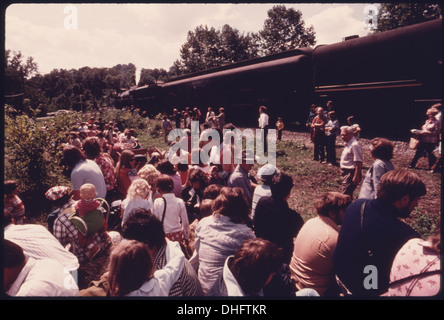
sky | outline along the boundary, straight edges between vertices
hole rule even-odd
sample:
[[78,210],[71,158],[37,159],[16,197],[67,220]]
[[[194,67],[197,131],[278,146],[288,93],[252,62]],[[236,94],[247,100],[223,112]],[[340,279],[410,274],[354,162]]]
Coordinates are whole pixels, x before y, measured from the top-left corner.
[[[26,57],[33,57],[38,66],[38,73],[46,74],[55,69],[77,69],[85,66],[92,67],[112,67],[118,64],[133,63],[137,69],[137,78],[142,68],[148,69],[161,68],[168,70],[179,57],[180,48],[186,41],[188,32],[201,25],[205,25],[220,30],[225,23],[243,33],[260,31],[267,17],[267,11],[278,3],[251,3],[235,4],[224,3],[214,4],[186,3],[164,4],[160,3],[134,4],[111,3],[93,4],[70,3],[52,4],[36,4],[13,4],[6,8],[5,17],[5,49],[21,53]],[[344,37],[352,35],[366,36],[369,31],[365,29],[366,7],[378,5],[361,3],[279,3],[302,12],[302,17],[306,27],[313,26],[316,34],[317,45],[340,42]]]

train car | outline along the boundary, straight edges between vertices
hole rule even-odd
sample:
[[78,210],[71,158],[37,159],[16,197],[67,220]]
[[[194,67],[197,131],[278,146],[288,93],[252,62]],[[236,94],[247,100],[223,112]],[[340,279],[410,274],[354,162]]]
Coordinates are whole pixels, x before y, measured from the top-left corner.
[[425,113],[427,108],[442,99],[442,18],[431,21],[333,44],[316,47],[313,52],[313,84],[317,102],[333,101],[341,119],[353,115],[363,130],[363,135],[375,136],[380,135],[392,138],[407,138],[410,129],[420,127],[426,119]]
[[[161,110],[168,113],[175,107],[182,111],[185,107],[197,107],[204,113],[209,106],[217,110],[221,105],[225,108],[228,121],[240,126],[257,126],[258,108],[262,104],[268,107],[272,125],[278,116],[282,116],[288,128],[295,124],[303,125],[307,118],[309,106],[313,103],[324,106],[329,99],[333,101],[341,123],[345,124],[346,117],[353,115],[363,129],[362,136],[385,136],[389,138],[407,138],[410,128],[417,128],[424,122],[426,109],[432,104],[441,101],[442,93],[442,18],[427,22],[363,37],[353,37],[349,40],[329,45],[321,45],[314,48],[300,48],[269,56],[237,63],[173,79],[156,88],[139,88],[129,93],[135,103],[140,103],[152,111]],[[148,100],[157,107],[149,106]]]
[[155,83],[153,84],[136,87],[123,91],[119,93],[115,103],[116,107],[121,108],[133,106],[137,108],[142,110],[143,113],[152,116],[154,116],[164,111],[161,99],[162,95],[161,93],[162,83]]
[[162,88],[162,102],[168,108],[176,107],[180,109],[187,107],[198,107],[202,112],[206,112],[207,108],[212,107],[214,111],[223,106],[226,112],[226,121],[245,126],[257,126],[258,108],[261,104],[267,106],[272,116],[282,115],[290,119],[297,119],[301,116],[300,111],[305,109],[309,99],[308,94],[312,89],[311,49],[298,49],[288,51],[283,53],[237,63],[227,66],[213,69],[179,78],[164,84]]

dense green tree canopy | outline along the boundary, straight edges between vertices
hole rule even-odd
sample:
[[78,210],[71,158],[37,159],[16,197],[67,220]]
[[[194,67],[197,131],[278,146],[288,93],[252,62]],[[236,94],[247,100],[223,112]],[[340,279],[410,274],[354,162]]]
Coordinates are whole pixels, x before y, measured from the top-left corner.
[[194,31],[188,31],[187,40],[182,46],[180,50],[180,59],[175,61],[173,66],[170,70],[172,74],[179,75],[196,72],[245,60],[302,47],[313,46],[316,42],[313,27],[306,28],[300,11],[292,8],[288,9],[282,5],[277,5],[268,11],[268,18],[265,20],[263,29],[256,34],[252,32],[247,34],[241,33],[236,29],[226,24],[218,31],[214,27],[202,26],[197,27]]
[[375,32],[381,32],[427,21],[442,17],[441,9],[438,4],[423,3],[419,2],[417,3],[384,3],[380,6],[377,17],[377,24]]
[[257,55],[257,45],[255,42],[255,37],[251,34],[241,34],[238,30],[233,28],[226,24],[219,31],[213,27],[203,26],[203,25],[196,27],[194,31],[188,31],[187,40],[182,46],[180,50],[180,59],[175,62],[173,68],[173,73],[178,74],[191,73],[213,68],[240,61],[256,57]]
[[302,13],[298,10],[291,8],[287,9],[284,5],[278,5],[267,11],[268,18],[265,20],[263,29],[259,32],[263,54],[266,55],[277,53],[297,48],[313,46],[316,42],[315,37],[315,33],[313,27],[306,28],[305,23],[302,19]]

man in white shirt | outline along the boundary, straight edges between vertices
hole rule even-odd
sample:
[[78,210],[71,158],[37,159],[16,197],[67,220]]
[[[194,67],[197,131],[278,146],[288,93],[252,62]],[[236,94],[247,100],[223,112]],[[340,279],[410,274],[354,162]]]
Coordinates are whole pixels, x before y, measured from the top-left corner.
[[269,117],[267,113],[266,114],[267,110],[266,106],[261,106],[260,105],[259,110],[260,115],[258,120],[259,124],[259,129],[263,129],[264,131],[264,138],[263,142],[264,148],[264,153],[267,152],[267,139],[269,124]]
[[37,260],[46,259],[52,259],[56,260],[66,267],[72,270],[76,270],[79,266],[79,262],[77,257],[62,246],[61,244],[44,226],[35,224],[16,225],[7,222],[8,218],[5,214],[5,219],[4,238],[15,243],[21,247],[26,258],[32,258]]
[[353,193],[356,188],[360,182],[362,178],[363,150],[358,141],[355,137],[353,128],[349,126],[342,126],[340,135],[346,144],[342,152],[340,161],[341,175],[341,186],[340,191],[345,194],[350,195],[353,199]]
[[68,270],[56,260],[50,259],[46,259],[36,260],[32,258],[26,258],[21,247],[13,242],[4,239],[4,289],[9,296],[22,296],[43,297],[66,296],[78,296],[79,289],[74,279]]

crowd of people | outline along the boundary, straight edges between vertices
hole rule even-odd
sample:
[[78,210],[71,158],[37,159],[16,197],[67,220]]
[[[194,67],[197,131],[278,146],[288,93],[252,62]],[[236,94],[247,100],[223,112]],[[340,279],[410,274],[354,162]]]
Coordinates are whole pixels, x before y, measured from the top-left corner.
[[[317,216],[306,221],[287,204],[296,183],[291,175],[271,164],[260,166],[255,177],[252,173],[255,156],[248,150],[240,150],[241,159],[234,159],[236,145],[229,139],[210,149],[204,162],[200,156],[198,164],[192,161],[195,152],[200,153],[211,140],[203,136],[207,128],[219,130],[236,128],[232,123],[225,123],[224,109],[220,108],[217,117],[210,107],[206,115],[188,108],[181,113],[175,109],[171,117],[165,116],[162,125],[169,148],[178,143],[191,146],[190,119],[200,120],[202,132],[198,150],[177,149],[175,153],[153,147],[145,148],[140,144],[131,128],[119,128],[113,123],[101,123],[92,118],[90,123],[82,123],[70,133],[63,154],[63,164],[69,168],[71,186],[56,186],[45,192],[55,209],[48,217],[48,228],[25,223],[23,204],[17,194],[17,182],[5,181],[5,199],[4,282],[6,293],[12,296],[180,296],[185,297],[232,296],[293,297],[297,296],[336,297],[347,295],[363,296],[434,295],[439,291],[440,232],[426,240],[401,220],[409,216],[426,192],[426,185],[412,170],[395,168],[392,162],[393,146],[389,140],[380,137],[372,139],[370,152],[374,162],[362,178],[363,150],[359,143],[360,128],[349,119],[349,125],[340,127],[330,101],[325,108],[313,106],[313,116],[309,125],[314,145],[314,160],[340,166],[342,181],[338,190],[321,194],[313,204]],[[101,255],[108,255],[107,269],[86,287],[79,287],[74,276],[83,263],[94,260]],[[258,126],[266,131],[270,126],[266,107],[260,107]],[[186,135],[178,141],[168,142],[167,135],[174,128],[185,128]],[[430,118],[421,131],[424,136],[441,124]],[[338,164],[335,144],[338,135],[345,143]],[[414,275],[404,270],[418,261]],[[361,181],[362,185],[356,200],[353,194]],[[227,160],[225,150],[232,152]],[[188,160],[177,163],[173,159]],[[284,125],[277,122],[281,131]]]

